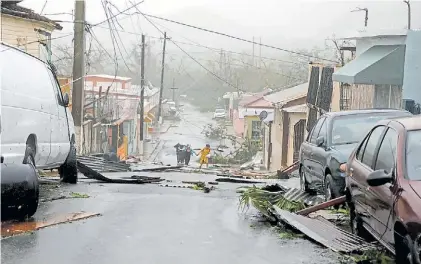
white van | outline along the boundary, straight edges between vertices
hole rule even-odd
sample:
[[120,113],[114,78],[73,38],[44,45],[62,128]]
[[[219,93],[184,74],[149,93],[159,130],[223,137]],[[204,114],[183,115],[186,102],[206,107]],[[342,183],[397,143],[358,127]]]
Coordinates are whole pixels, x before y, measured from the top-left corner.
[[62,95],[58,81],[50,66],[42,61],[16,48],[0,43],[0,63],[1,121],[0,126],[1,134],[1,153],[2,163],[31,163],[39,169],[58,169],[63,182],[77,183],[77,169],[74,125],[71,113],[67,107],[69,103],[69,94]]

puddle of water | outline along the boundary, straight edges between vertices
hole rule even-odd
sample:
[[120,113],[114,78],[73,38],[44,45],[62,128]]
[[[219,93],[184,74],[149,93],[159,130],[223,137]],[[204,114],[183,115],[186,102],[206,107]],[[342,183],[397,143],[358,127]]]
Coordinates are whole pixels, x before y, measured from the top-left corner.
[[99,216],[102,214],[96,213],[77,212],[79,213],[73,213],[62,215],[54,216],[50,216],[45,219],[41,221],[31,220],[24,222],[9,221],[1,223],[1,237],[4,238],[24,233],[34,231],[51,226],[65,223],[75,221],[81,220],[93,217]]

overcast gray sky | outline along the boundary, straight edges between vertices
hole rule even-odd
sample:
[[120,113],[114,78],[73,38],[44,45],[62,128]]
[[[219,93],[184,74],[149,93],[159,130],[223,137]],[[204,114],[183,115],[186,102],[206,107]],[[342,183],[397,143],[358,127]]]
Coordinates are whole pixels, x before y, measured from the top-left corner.
[[[334,34],[338,36],[346,36],[353,35],[364,26],[364,12],[349,12],[357,7],[368,8],[369,12],[368,30],[387,29],[401,29],[407,27],[407,6],[402,0],[380,1],[326,1],[268,0],[147,0],[138,7],[144,12],[223,32],[251,40],[253,36],[262,38],[263,43],[289,49],[302,48],[310,48],[316,45],[322,45],[323,41]],[[183,41],[187,39],[206,45],[214,47],[240,51],[252,49],[251,45],[234,40],[157,20],[153,20],[163,30],[176,40]],[[24,0],[21,4],[39,13],[46,2],[43,14],[70,12],[74,9],[74,0]],[[123,15],[120,18],[125,31],[147,34],[153,36],[160,36],[159,32],[138,14],[129,18]],[[86,0],[86,19],[91,23],[102,21],[105,17],[100,0]],[[412,1],[412,28],[421,28],[421,1]],[[106,29],[96,27],[95,32],[109,48],[111,38]],[[128,42],[139,42],[139,36],[121,32],[121,37]],[[128,0],[107,0],[122,9],[126,8],[130,5]],[[48,15],[48,17],[60,20],[71,21],[71,15]],[[73,31],[73,23],[61,23],[65,28],[57,35]],[[263,48],[262,54],[275,51]]]

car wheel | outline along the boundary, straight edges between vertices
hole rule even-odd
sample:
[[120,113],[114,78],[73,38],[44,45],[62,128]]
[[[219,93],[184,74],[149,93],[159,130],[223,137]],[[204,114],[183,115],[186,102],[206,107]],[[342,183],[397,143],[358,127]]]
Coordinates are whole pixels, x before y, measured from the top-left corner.
[[408,235],[404,235],[397,233],[395,233],[395,257],[396,263],[409,264],[413,263],[411,261],[413,257],[411,253],[411,249],[413,246],[413,242],[410,236]]
[[300,169],[300,187],[303,192],[311,193],[311,188],[310,190],[309,185],[306,179],[304,170],[302,169]]
[[[336,186],[336,182],[335,182],[330,174],[327,174],[324,181],[323,188],[324,186],[324,190],[325,201],[327,201],[340,197],[340,190],[339,192],[340,186]],[[335,205],[334,207],[335,209],[339,209],[340,206],[339,205]]]
[[70,149],[70,150],[67,158],[65,163],[64,164],[60,166],[59,171],[61,181],[63,182],[75,184],[78,180],[77,164],[76,151],[76,147],[72,143]]
[[350,223],[351,231],[353,234],[358,236],[370,242],[373,241],[373,238],[369,232],[364,228],[362,219],[361,218],[355,210],[355,209],[354,205],[350,203],[349,205],[350,215]]

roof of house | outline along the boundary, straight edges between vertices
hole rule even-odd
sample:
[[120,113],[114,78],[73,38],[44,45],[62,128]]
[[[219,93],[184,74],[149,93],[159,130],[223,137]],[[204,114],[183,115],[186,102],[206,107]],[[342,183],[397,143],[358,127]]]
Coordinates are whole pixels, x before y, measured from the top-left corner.
[[58,30],[62,30],[62,26],[56,22],[46,17],[34,12],[33,10],[23,7],[17,4],[18,3],[22,1],[2,1],[1,4],[1,13],[4,14],[22,18],[34,20],[43,22],[48,23],[54,26],[54,28]]
[[243,97],[240,101],[239,104],[241,106],[246,106],[262,98],[266,95],[270,93],[271,91],[272,90],[268,89],[250,96]]
[[103,74],[94,74],[92,75],[87,75],[86,78],[93,77],[104,78],[114,80],[129,81],[133,78],[127,77],[118,76]]
[[300,104],[302,105],[298,105],[285,108],[282,109],[283,111],[291,113],[307,113],[308,108],[306,104]]
[[306,96],[308,91],[309,83],[307,82],[302,84],[289,88],[264,96],[264,99],[272,103],[286,103],[293,100]]

